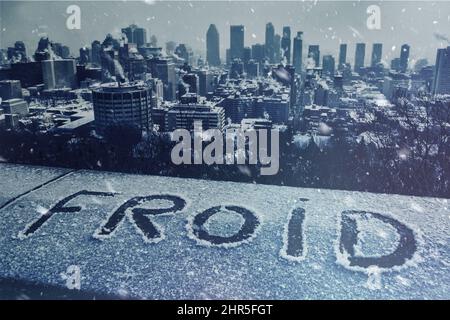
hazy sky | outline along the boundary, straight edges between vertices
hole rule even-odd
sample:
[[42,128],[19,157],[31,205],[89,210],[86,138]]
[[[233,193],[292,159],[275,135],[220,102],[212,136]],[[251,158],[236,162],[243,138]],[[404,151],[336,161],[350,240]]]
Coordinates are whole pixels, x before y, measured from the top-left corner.
[[[353,62],[355,42],[365,42],[369,45],[366,51],[366,63],[369,62],[372,42],[383,42],[383,58],[388,62],[399,55],[400,46],[404,43],[411,44],[411,58],[427,57],[434,64],[437,48],[447,46],[447,41],[442,39],[450,36],[450,1],[319,1],[149,1],[96,1],[92,2],[60,1],[0,1],[1,36],[0,46],[4,48],[13,44],[15,40],[25,41],[29,53],[34,52],[40,34],[46,32],[51,40],[68,44],[77,56],[79,47],[89,45],[95,39],[102,41],[107,33],[119,34],[121,28],[133,23],[147,29],[149,35],[156,34],[160,46],[171,40],[188,44],[197,52],[205,55],[205,34],[210,23],[216,24],[220,34],[220,41],[223,60],[225,49],[229,47],[229,24],[245,24],[245,46],[264,42],[265,24],[270,21],[275,25],[276,32],[280,34],[284,25],[290,26],[292,35],[299,31],[304,31],[304,44],[320,44],[322,54],[333,54],[337,56],[339,42],[349,43],[348,60]],[[65,22],[67,17],[66,7],[75,3],[81,7],[81,30],[67,30]],[[378,4],[381,9],[381,30],[369,30],[366,25],[367,16],[366,9],[370,4]]]

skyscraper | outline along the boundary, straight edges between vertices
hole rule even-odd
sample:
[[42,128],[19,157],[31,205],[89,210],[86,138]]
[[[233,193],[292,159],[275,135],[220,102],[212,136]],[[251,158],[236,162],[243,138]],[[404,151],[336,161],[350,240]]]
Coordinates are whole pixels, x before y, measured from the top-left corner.
[[281,37],[279,34],[275,34],[274,39],[273,45],[274,47],[274,63],[279,63],[281,60]]
[[358,43],[356,44],[355,59],[354,71],[359,73],[360,69],[364,67],[365,53],[365,43]]
[[382,56],[382,44],[380,43],[374,43],[373,46],[371,60],[371,66],[374,67],[381,62]]
[[219,66],[220,64],[220,47],[219,34],[217,29],[215,25],[211,24],[208,29],[206,37],[206,49],[207,53],[206,55],[208,64],[212,66]]
[[438,49],[437,53],[435,69],[433,84],[433,94],[450,94],[450,46],[442,49]]
[[122,33],[126,35],[128,42],[129,43],[133,43],[140,47],[146,44],[147,40],[147,36],[145,28],[141,28],[134,24],[133,24],[126,28],[122,28]]
[[244,26],[242,25],[231,25],[230,28],[230,57],[231,61],[234,59],[238,58],[239,59],[243,59],[244,45]]
[[98,40],[96,40],[92,42],[91,47],[91,59],[93,64],[100,65],[101,61],[101,53],[102,49],[101,44]]
[[252,58],[255,62],[260,63],[261,63],[264,61],[265,57],[265,45],[261,44],[254,44],[256,45],[252,45],[251,54],[252,52]]
[[346,61],[347,55],[347,44],[340,44],[339,55],[339,62],[338,69],[340,70],[346,64],[347,60]]
[[284,28],[283,26],[283,35],[281,41],[281,48],[283,51],[283,56],[286,60],[286,64],[290,64],[291,60],[291,31],[289,26],[285,26]]
[[46,60],[42,61],[42,67],[45,89],[75,88],[76,84],[76,63],[74,59],[61,59],[59,60]]
[[274,55],[274,42],[275,32],[273,24],[269,22],[269,23],[266,24],[265,37],[265,44],[266,56],[271,64],[275,62]]
[[401,46],[400,63],[400,68],[401,72],[406,72],[407,68],[408,68],[409,56],[410,50],[410,46],[406,44],[405,44]]
[[315,67],[319,67],[320,63],[320,50],[319,45],[310,45],[308,51],[308,57],[313,59],[314,61]]
[[297,73],[300,73],[302,68],[302,57],[303,41],[302,36],[303,38],[303,32],[297,32],[296,36],[293,40],[293,65]]
[[335,71],[335,60],[333,56],[331,55],[324,55],[322,64],[323,74],[330,76],[333,76]]

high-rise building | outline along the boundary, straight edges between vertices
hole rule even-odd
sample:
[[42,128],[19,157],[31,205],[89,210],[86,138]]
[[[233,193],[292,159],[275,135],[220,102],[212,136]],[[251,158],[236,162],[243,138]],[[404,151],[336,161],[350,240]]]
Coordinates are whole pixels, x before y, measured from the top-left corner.
[[101,132],[110,125],[119,124],[133,125],[146,130],[150,130],[152,126],[151,115],[151,105],[152,91],[150,87],[141,82],[127,83],[123,84],[115,83],[109,83],[97,88],[92,91],[95,125],[97,130]]
[[438,49],[437,54],[435,68],[433,84],[433,94],[450,94],[450,46],[442,49]]
[[407,68],[408,68],[409,56],[410,50],[410,46],[406,44],[405,44],[401,46],[400,63],[400,68],[401,72],[406,72]]
[[259,63],[263,63],[265,59],[265,45],[263,44],[254,44],[256,45],[252,45],[252,58],[255,62]]
[[206,37],[206,52],[207,50],[206,57],[207,61],[210,66],[219,66],[220,64],[220,47],[219,34],[217,29],[215,25],[211,24],[208,29]]
[[231,61],[234,59],[243,59],[244,47],[244,26],[242,25],[231,25],[230,28],[230,57]]
[[266,56],[271,64],[275,62],[275,51],[274,44],[275,38],[274,40],[275,34],[275,30],[273,24],[269,22],[269,23],[266,24],[265,37],[265,44]]
[[154,58],[149,60],[150,71],[153,77],[159,79],[163,82],[164,86],[164,100],[172,101],[176,99],[176,90],[177,84],[176,77],[175,64],[168,59],[162,58]]
[[296,36],[293,40],[293,65],[297,73],[300,73],[302,68],[302,60],[303,40],[303,32],[297,32]]
[[292,63],[291,62],[291,31],[289,26],[285,26],[284,28],[283,26],[283,33],[281,41],[281,48],[283,51],[283,57],[285,58],[285,62],[288,64]]
[[4,100],[15,99],[21,99],[22,97],[22,89],[21,84],[19,80],[3,80],[1,81],[0,82],[0,97],[4,102]]
[[90,56],[90,52],[89,48],[85,47],[83,47],[79,49],[79,64],[84,65],[85,65],[89,63],[91,59]]
[[338,69],[341,70],[345,65],[347,61],[347,44],[340,44],[339,55],[339,62]]
[[365,56],[365,43],[358,43],[356,44],[355,59],[354,72],[359,72],[361,68],[365,67],[364,66]]
[[335,60],[333,56],[331,55],[324,55],[323,58],[322,64],[323,74],[333,77],[334,76],[335,68]]
[[371,62],[371,66],[374,67],[380,63],[381,63],[382,55],[382,44],[380,43],[374,43],[373,46],[372,51]]
[[141,28],[134,24],[133,24],[128,27],[122,29],[122,33],[126,35],[128,42],[128,43],[132,43],[137,45],[139,47],[145,45],[147,41],[147,36],[145,28]]
[[91,59],[93,64],[100,65],[101,63],[101,53],[102,49],[101,44],[98,40],[96,40],[92,42],[91,47]]
[[275,63],[279,63],[281,60],[281,36],[277,34],[275,34],[274,39],[274,43],[273,41],[274,47],[274,61]]
[[308,57],[313,59],[314,61],[315,67],[319,67],[320,63],[320,50],[319,45],[310,45],[308,51]]
[[42,67],[44,83],[45,89],[74,88],[75,88],[76,84],[76,64],[74,59],[62,59],[60,60],[46,60],[42,61]]

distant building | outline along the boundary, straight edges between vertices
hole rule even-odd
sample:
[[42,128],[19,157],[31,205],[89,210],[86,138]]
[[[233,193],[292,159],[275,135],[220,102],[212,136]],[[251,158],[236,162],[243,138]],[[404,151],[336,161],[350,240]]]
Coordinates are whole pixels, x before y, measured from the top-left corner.
[[438,94],[450,94],[450,46],[444,49],[438,49],[437,53],[433,85],[433,94],[437,95]]
[[244,26],[242,25],[231,25],[230,28],[230,58],[232,62],[235,59],[243,59],[244,47]]
[[323,58],[322,66],[323,74],[333,77],[335,70],[335,60],[333,56],[331,55],[324,55]]
[[315,67],[319,67],[320,65],[320,50],[319,45],[310,45],[308,51],[308,57],[313,59],[315,64]]
[[409,58],[410,50],[410,46],[406,44],[405,44],[401,46],[400,63],[400,71],[405,73],[408,68]]
[[175,68],[175,64],[171,60],[163,58],[154,58],[149,60],[150,71],[153,77],[159,79],[163,82],[164,86],[164,100],[171,101],[176,100],[177,78]]
[[297,32],[296,36],[293,40],[293,61],[292,63],[297,73],[301,73],[302,69],[302,60],[303,40],[303,32]]
[[266,24],[265,37],[265,46],[266,58],[267,56],[269,62],[271,63],[275,63],[275,32],[273,24],[269,22],[269,23]]
[[120,84],[118,83],[111,83],[105,84],[93,90],[92,93],[95,123],[96,129],[100,131],[104,130],[107,126],[117,124],[125,124],[137,126],[143,130],[150,130],[152,127],[151,115],[152,91],[150,87],[141,82]]
[[382,44],[380,43],[375,43],[373,44],[371,60],[371,65],[372,67],[376,67],[380,62],[381,64],[382,56]]
[[220,66],[221,62],[220,61],[220,47],[219,34],[217,29],[215,25],[211,24],[208,29],[206,37],[206,52],[207,52],[206,56],[207,61],[210,66]]
[[63,59],[61,60],[46,60],[42,61],[42,67],[45,89],[73,88],[75,88],[77,83],[76,74],[76,64],[74,59]]
[[283,33],[281,41],[281,48],[283,52],[283,57],[285,58],[285,62],[288,64],[292,63],[291,62],[291,32],[290,27],[286,26],[284,27],[283,28]]
[[289,106],[290,104],[288,95],[282,95],[284,96],[261,97],[256,100],[255,107],[255,112],[257,117],[265,118],[266,116],[273,122],[279,124],[283,124],[287,123],[289,116]]
[[354,71],[358,73],[360,72],[360,68],[361,70],[364,66],[365,56],[365,43],[357,43],[356,45],[355,58]]
[[7,100],[3,100],[1,104],[1,108],[2,108],[4,113],[7,114],[13,114],[23,116],[28,114],[29,112],[28,104],[25,100],[21,99],[11,99]]
[[147,36],[145,28],[141,28],[134,24],[133,24],[128,27],[122,29],[122,33],[126,35],[128,42],[128,43],[132,43],[137,45],[139,47],[145,45],[147,41]]
[[2,100],[17,99],[15,98],[21,99],[22,97],[22,89],[20,81],[16,80],[3,80],[1,81],[0,82],[0,97]]
[[266,57],[265,52],[265,45],[263,44],[254,44],[256,45],[252,45],[251,54],[252,52],[252,58],[255,62],[260,63],[260,64],[264,62]]
[[165,129],[168,131],[172,131],[176,129],[184,129],[192,131],[194,128],[194,122],[201,121],[203,130],[214,129],[218,129],[223,130],[225,122],[225,116],[223,108],[219,107],[213,103],[204,101],[199,103],[194,100],[187,99],[180,102],[187,102],[175,105],[168,110],[166,114],[166,122]]
[[341,70],[343,69],[347,61],[347,44],[340,44],[339,53],[339,60],[338,69]]

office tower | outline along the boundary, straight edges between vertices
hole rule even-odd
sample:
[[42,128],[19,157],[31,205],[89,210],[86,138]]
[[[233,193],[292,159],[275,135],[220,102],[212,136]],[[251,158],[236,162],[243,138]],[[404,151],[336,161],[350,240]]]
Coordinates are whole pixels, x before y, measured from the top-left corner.
[[358,43],[356,44],[355,59],[354,71],[359,73],[360,69],[364,67],[365,53],[365,43]]
[[244,26],[242,25],[231,25],[230,28],[230,58],[232,62],[235,59],[243,59],[244,45]]
[[396,71],[400,71],[400,58],[395,58],[391,60],[391,69]]
[[333,56],[331,55],[324,55],[322,64],[323,74],[330,76],[334,76],[335,68],[335,60]]
[[263,63],[265,59],[265,45],[263,44],[254,44],[256,45],[252,45],[252,50],[251,48],[252,54],[252,58],[255,62],[259,63]]
[[281,48],[283,51],[283,57],[285,58],[285,62],[288,64],[292,63],[291,62],[291,32],[290,27],[286,26],[284,27],[283,28],[283,35],[281,41]]
[[271,64],[275,62],[275,50],[274,46],[275,40],[275,30],[273,24],[269,22],[269,23],[266,24],[265,37],[265,44],[266,56]]
[[122,33],[125,34],[126,37],[128,41],[128,43],[132,43],[135,44],[139,47],[140,47],[146,44],[147,40],[147,36],[145,28],[141,28],[134,24],[133,24],[128,27],[122,29]]
[[250,47],[245,47],[243,51],[243,54],[242,61],[244,64],[245,65],[251,60],[252,52]]
[[255,113],[256,117],[265,118],[266,114],[272,122],[278,124],[283,124],[287,123],[289,116],[289,112],[290,102],[288,96],[282,95],[284,96],[274,96],[270,97],[266,96],[258,98],[255,102]]
[[313,59],[315,66],[315,67],[319,67],[320,63],[320,50],[319,45],[310,45],[308,51],[308,57]]
[[74,59],[62,59],[60,60],[46,60],[42,61],[42,67],[44,83],[45,89],[74,88],[75,88],[76,84],[76,63]]
[[240,59],[236,59],[231,62],[230,73],[229,75],[231,79],[237,79],[241,77],[243,75],[244,71],[244,64]]
[[199,95],[199,87],[200,87],[198,74],[190,73],[182,76],[182,86],[184,87],[179,90],[179,96],[185,95],[183,94],[187,93],[192,93],[198,95]]
[[90,53],[89,48],[85,47],[79,49],[79,64],[84,65],[88,64],[90,61]]
[[24,42],[20,41],[16,41],[14,45],[14,55],[18,60],[22,61],[26,61],[27,59],[26,48]]
[[303,32],[297,32],[296,36],[293,40],[293,65],[297,73],[300,73],[302,69],[302,60],[303,40]]
[[18,98],[12,98],[14,99],[3,100],[1,104],[1,108],[2,108],[5,114],[23,115],[27,115],[29,112],[29,108],[28,104],[25,100]]
[[347,44],[340,44],[339,55],[339,62],[338,69],[341,70],[346,63],[347,62],[346,57],[347,59]]
[[175,64],[168,59],[162,58],[154,58],[149,60],[150,70],[153,77],[159,79],[163,82],[164,86],[164,100],[172,101],[176,99],[176,90],[177,84],[176,77]]
[[190,98],[190,96],[182,100],[180,104],[175,105],[168,110],[166,114],[166,131],[172,131],[176,129],[194,130],[194,122],[202,122],[202,130],[215,129],[223,130],[225,123],[225,114],[223,108],[217,106],[215,103],[211,102],[197,103],[195,97]]
[[444,49],[438,49],[437,54],[435,68],[433,86],[433,94],[450,94],[450,46]]
[[21,99],[22,97],[22,89],[21,84],[19,80],[3,80],[1,81],[0,82],[0,97],[2,100],[17,99],[15,98]]
[[382,44],[380,43],[374,43],[373,46],[372,51],[371,62],[371,66],[374,67],[380,63],[381,63],[382,55]]
[[220,47],[219,34],[217,29],[215,25],[211,24],[208,29],[206,37],[206,41],[207,61],[210,66],[219,66],[220,64]]
[[70,53],[69,47],[62,44],[58,42],[53,42],[51,45],[52,49],[54,54],[61,58],[66,59],[69,57]]
[[275,34],[274,39],[274,43],[273,41],[274,47],[274,61],[275,63],[279,63],[281,60],[281,36],[277,34]]
[[102,49],[101,44],[98,40],[96,40],[92,42],[91,47],[91,59],[93,64],[100,65],[101,61],[101,53]]
[[209,93],[213,91],[214,91],[216,84],[214,77],[214,75],[211,71],[206,69],[202,69],[202,70],[195,71],[199,79],[199,95],[201,96],[205,96]]
[[183,59],[185,63],[190,64],[190,59],[192,55],[192,51],[189,49],[188,49],[186,45],[181,43],[175,49],[175,55]]
[[9,73],[11,79],[16,80],[20,80],[22,87],[26,88],[31,86],[35,86],[43,83],[43,72],[42,67],[40,62],[27,62],[25,63],[14,63],[10,65],[10,69]]
[[259,76],[259,63],[252,59],[248,62],[246,69],[247,77],[249,78],[255,78]]
[[92,97],[96,130],[101,132],[110,125],[117,124],[123,124],[136,126],[142,129],[148,130],[152,128],[151,115],[151,105],[152,91],[150,87],[142,82],[119,84],[115,82],[106,84],[92,90]]
[[406,72],[407,68],[408,68],[409,56],[410,50],[410,46],[406,44],[405,44],[401,46],[400,63],[400,68],[401,72]]

